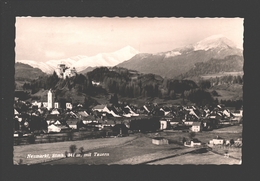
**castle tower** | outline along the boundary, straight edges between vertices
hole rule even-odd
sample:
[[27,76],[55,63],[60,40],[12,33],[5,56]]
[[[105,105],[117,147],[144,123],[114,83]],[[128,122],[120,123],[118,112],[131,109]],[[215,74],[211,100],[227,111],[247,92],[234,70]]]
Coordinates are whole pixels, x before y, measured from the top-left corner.
[[54,95],[51,89],[48,91],[48,99],[47,108],[50,109],[54,107]]

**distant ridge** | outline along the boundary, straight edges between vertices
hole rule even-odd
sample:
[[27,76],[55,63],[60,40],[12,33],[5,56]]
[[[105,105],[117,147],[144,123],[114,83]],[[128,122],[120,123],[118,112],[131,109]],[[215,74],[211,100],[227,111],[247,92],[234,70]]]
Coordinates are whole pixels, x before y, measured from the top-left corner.
[[163,77],[173,78],[187,72],[191,69],[194,68],[196,63],[202,62],[206,62],[212,59],[225,59],[226,56],[235,55],[243,57],[242,49],[238,49],[232,41],[222,35],[215,35],[204,39],[196,43],[179,48],[174,49],[170,51],[153,54],[138,54],[130,59],[119,64],[116,66],[138,71],[142,73],[152,73],[157,74]]
[[106,66],[114,66],[122,62],[131,58],[135,55],[139,53],[139,52],[132,47],[131,46],[127,46],[125,47],[120,49],[114,52],[108,53],[100,53],[94,56],[88,57],[89,56],[80,55],[72,57],[65,59],[54,60],[50,60],[46,62],[39,62],[32,60],[17,60],[17,62],[19,62],[27,64],[35,68],[39,68],[40,69],[44,72],[48,74],[52,74],[55,69],[56,69],[58,64],[63,63],[67,66],[71,68],[75,67],[78,73],[84,70],[89,67]]
[[15,63],[15,80],[30,80],[37,79],[39,77],[46,75],[46,74],[39,69],[38,68],[34,68],[31,66],[26,64],[20,63]]

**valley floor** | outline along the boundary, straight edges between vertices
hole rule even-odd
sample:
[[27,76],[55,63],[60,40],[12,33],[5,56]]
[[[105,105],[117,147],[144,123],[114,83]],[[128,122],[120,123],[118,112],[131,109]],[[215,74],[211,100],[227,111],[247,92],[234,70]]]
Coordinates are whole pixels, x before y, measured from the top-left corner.
[[[169,145],[154,145],[151,138],[155,137],[155,133],[150,133],[144,134],[140,133],[132,134],[128,137],[106,138],[79,141],[67,142],[51,143],[32,145],[14,146],[14,160],[18,162],[20,158],[23,159],[23,164],[36,164],[36,163],[56,165],[79,164],[96,165],[107,164],[105,165],[124,164],[128,164],[132,165],[139,164],[170,164],[174,165],[191,164],[230,164],[228,165],[236,164],[240,164],[240,160],[242,155],[241,148],[229,148],[229,157],[224,157],[225,148],[218,147],[211,150],[206,147],[189,148],[177,143],[180,138],[188,136],[188,133],[178,132],[160,132],[158,136],[163,136],[169,140]],[[233,126],[217,130],[219,131],[212,131],[197,133],[196,136],[202,143],[206,143],[217,135],[226,139],[236,139],[242,137],[242,126]],[[84,147],[84,157],[74,157],[51,159],[40,159],[26,158],[26,155],[31,154],[43,154],[64,153],[66,150],[69,151],[69,146],[73,144],[78,148]]]

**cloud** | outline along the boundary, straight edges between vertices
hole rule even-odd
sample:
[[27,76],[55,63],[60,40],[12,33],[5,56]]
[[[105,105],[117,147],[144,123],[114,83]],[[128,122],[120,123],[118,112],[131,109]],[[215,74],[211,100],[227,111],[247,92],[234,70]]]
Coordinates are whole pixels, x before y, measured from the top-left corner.
[[64,52],[50,51],[45,51],[45,55],[46,57],[55,59],[56,58],[60,58],[66,55],[65,54]]

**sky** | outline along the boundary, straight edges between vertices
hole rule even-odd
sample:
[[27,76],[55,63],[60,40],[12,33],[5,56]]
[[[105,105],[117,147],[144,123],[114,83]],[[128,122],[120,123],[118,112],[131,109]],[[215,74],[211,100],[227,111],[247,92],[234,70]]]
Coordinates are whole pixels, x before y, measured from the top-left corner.
[[116,51],[127,46],[132,47],[141,53],[157,53],[167,51],[197,42],[212,35],[221,34],[234,42],[238,48],[243,49],[243,18],[129,18],[122,18],[116,17],[112,18],[104,17],[102,18],[88,17],[16,17],[16,45],[15,49],[16,55],[16,60],[32,60],[45,62],[49,60],[57,60],[80,55],[93,56],[99,53],[107,53]]

